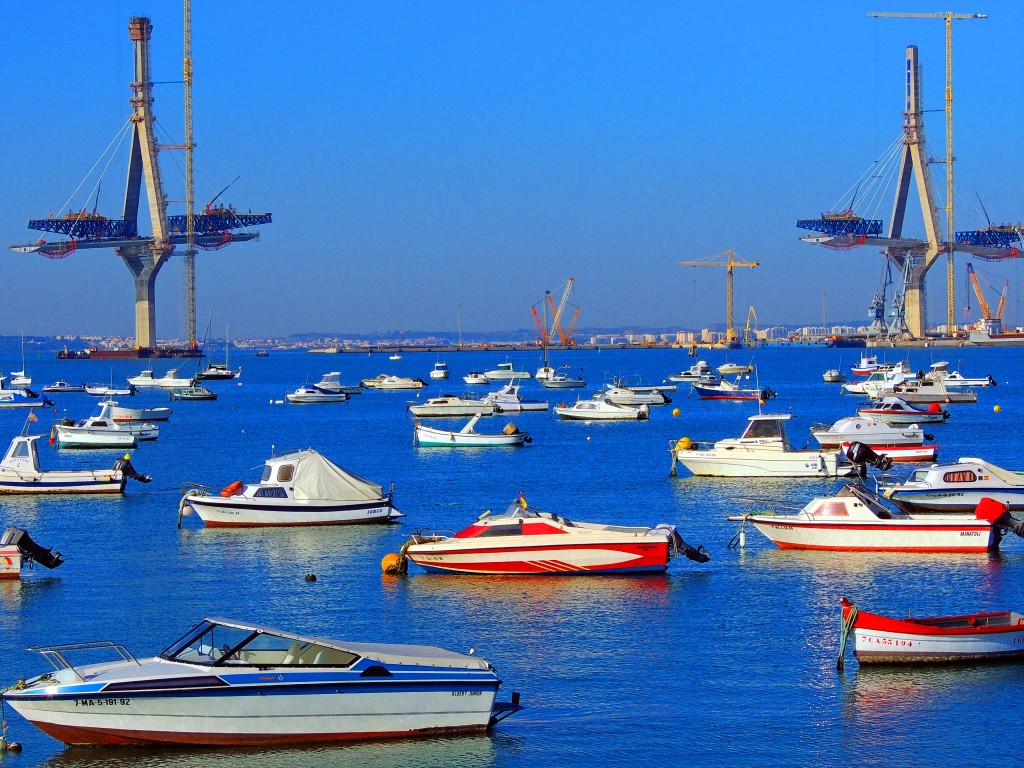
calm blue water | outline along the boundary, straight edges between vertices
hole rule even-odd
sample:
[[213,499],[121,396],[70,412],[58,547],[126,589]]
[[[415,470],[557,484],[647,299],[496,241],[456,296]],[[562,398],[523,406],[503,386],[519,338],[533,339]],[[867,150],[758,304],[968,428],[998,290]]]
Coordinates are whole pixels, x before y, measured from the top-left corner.
[[[337,406],[272,405],[289,389],[340,368],[347,383],[383,372],[426,377],[436,356],[272,354],[268,359],[231,355],[244,369],[241,385],[215,382],[217,403],[177,403],[158,440],[134,452],[135,467],[154,476],[152,485],[129,484],[126,496],[108,499],[10,497],[0,500],[0,525],[15,524],[68,557],[61,569],[27,571],[20,582],[0,583],[0,686],[43,670],[46,663],[26,646],[105,638],[122,642],[138,656],[155,653],[203,616],[227,616],[349,640],[425,643],[462,651],[473,647],[503,674],[503,699],[516,689],[528,708],[483,737],[266,751],[66,750],[8,709],[9,734],[26,748],[0,760],[6,768],[46,765],[105,766],[502,766],[663,765],[667,763],[808,765],[977,763],[1012,744],[1012,725],[1024,718],[1024,677],[1015,666],[925,670],[861,670],[850,656],[845,674],[835,673],[840,595],[873,612],[926,615],[1024,607],[1024,541],[1007,538],[1001,556],[911,556],[780,552],[752,531],[745,552],[726,549],[736,527],[724,519],[741,495],[783,497],[801,505],[823,489],[821,481],[759,483],[670,478],[668,445],[683,435],[706,440],[738,434],[757,405],[698,401],[679,391],[672,406],[653,408],[650,422],[595,425],[559,422],[542,413],[482,420],[481,428],[497,431],[510,419],[535,437],[529,448],[468,451],[414,448],[405,406],[415,393],[369,392]],[[521,491],[532,505],[584,520],[630,524],[676,523],[691,544],[705,544],[715,558],[707,566],[676,560],[665,577],[487,578],[428,575],[415,570],[406,578],[383,577],[378,562],[418,527],[459,530],[487,508],[502,509]],[[409,516],[398,526],[237,531],[206,530],[194,515],[175,528],[180,488],[188,480],[217,486],[256,478],[270,453],[313,446],[344,467],[383,484],[395,483],[396,504]],[[1022,349],[904,350],[915,370],[946,358],[970,375],[992,374],[1000,382],[974,405],[951,406],[952,420],[932,428],[944,459],[976,454],[1008,468],[1022,468]],[[781,393],[768,410],[794,411],[790,441],[803,446],[811,424],[852,415],[856,401],[820,381],[823,369],[857,362],[857,350],[756,350],[760,381]],[[642,376],[653,384],[693,363],[682,351],[562,352],[552,362],[579,364],[593,386],[607,374]],[[142,369],[140,362],[28,360],[36,388],[61,376],[77,382],[119,380]],[[461,374],[495,366],[505,354],[445,354],[454,378],[421,394],[464,391]],[[111,466],[117,452],[60,452],[42,444],[44,466]],[[53,396],[73,418],[88,416],[96,401],[84,394]],[[0,409],[0,444],[21,429],[25,413]],[[558,401],[567,397],[530,383],[523,394]],[[167,405],[160,393],[143,393],[133,404]],[[511,359],[533,371],[538,356],[522,352]],[[726,360],[724,352],[703,352],[714,367]],[[733,352],[728,359],[745,363],[751,352]],[[20,359],[0,360],[4,370],[20,366]]]

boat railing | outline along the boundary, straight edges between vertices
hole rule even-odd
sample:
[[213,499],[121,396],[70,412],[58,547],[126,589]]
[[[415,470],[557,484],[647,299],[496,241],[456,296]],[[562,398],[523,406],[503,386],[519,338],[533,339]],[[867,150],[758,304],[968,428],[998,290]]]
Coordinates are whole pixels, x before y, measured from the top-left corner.
[[437,542],[446,541],[453,539],[455,535],[455,531],[441,531],[423,530],[421,531],[415,531],[410,534],[410,543],[416,544]]
[[70,670],[84,683],[84,679],[71,662],[67,659],[66,654],[73,653],[106,650],[113,650],[123,661],[142,666],[136,657],[122,645],[108,640],[101,640],[45,646],[31,646],[28,650],[40,653],[53,667],[57,671]]
[[800,511],[804,508],[803,505],[792,504],[784,500],[762,497],[734,497],[730,500],[743,506],[743,515],[754,515],[753,510],[758,509],[762,510],[766,507],[772,510],[781,509],[796,511]]

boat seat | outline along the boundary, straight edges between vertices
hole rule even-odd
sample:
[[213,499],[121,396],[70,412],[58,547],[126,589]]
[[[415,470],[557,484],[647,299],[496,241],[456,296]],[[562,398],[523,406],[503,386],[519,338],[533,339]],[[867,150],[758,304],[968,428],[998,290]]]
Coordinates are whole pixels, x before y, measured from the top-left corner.
[[321,665],[326,663],[326,652],[321,650],[321,651],[317,653],[312,663],[315,665]]
[[298,659],[301,654],[301,644],[296,640],[291,643],[285,656],[281,663],[281,664],[286,665],[299,663]]

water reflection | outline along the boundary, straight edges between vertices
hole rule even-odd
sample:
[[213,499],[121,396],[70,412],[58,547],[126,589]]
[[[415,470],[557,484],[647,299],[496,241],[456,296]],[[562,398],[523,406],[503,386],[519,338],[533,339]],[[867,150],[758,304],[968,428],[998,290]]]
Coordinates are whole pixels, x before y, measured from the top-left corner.
[[285,748],[222,748],[195,750],[168,748],[67,748],[44,764],[51,767],[83,768],[107,768],[113,766],[131,766],[135,768],[283,768],[327,768],[392,768],[396,766],[416,766],[420,768],[474,768],[494,765],[498,752],[516,748],[515,740],[504,734],[488,736],[475,736],[358,743]]

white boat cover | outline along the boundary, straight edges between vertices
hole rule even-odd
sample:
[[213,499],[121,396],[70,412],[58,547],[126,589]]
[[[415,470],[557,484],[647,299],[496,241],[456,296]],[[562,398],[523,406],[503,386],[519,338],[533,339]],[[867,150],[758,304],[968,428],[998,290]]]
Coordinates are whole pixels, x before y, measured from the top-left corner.
[[278,457],[275,463],[290,460],[296,462],[292,485],[295,499],[320,500],[373,500],[382,498],[382,487],[347,471],[339,467],[313,449],[309,449],[285,456]]

